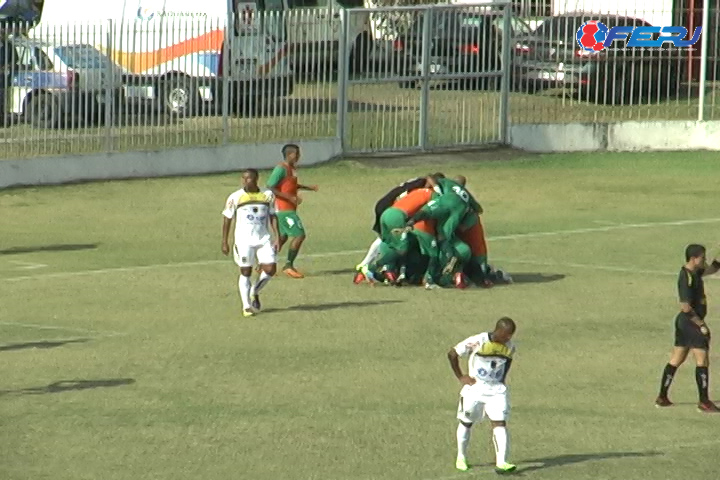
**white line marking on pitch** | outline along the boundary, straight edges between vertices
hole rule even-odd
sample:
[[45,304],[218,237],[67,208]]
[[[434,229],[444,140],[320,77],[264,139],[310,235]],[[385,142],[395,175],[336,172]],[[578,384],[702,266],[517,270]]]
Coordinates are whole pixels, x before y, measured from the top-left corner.
[[[720,218],[706,218],[708,219],[687,220],[660,222],[612,225],[608,226],[543,232],[532,232],[488,237],[487,241],[506,240],[512,240],[528,238],[539,238],[551,236],[569,235],[604,232],[627,229],[648,228],[668,226],[680,226],[698,224],[719,223]],[[231,263],[227,260],[210,260],[206,261],[186,262],[163,264],[156,264],[141,266],[121,267],[71,272],[62,272],[6,278],[1,280],[8,282],[12,282],[35,279],[43,279],[62,278],[109,273],[129,272],[165,268],[173,268],[195,266],[205,266],[214,264]],[[367,250],[348,250],[304,255],[304,257],[317,258],[351,255],[365,253]]]
[[8,262],[12,264],[18,265],[20,266],[15,269],[18,270],[30,270],[47,267],[48,265],[44,264],[28,262],[12,260],[8,261]]

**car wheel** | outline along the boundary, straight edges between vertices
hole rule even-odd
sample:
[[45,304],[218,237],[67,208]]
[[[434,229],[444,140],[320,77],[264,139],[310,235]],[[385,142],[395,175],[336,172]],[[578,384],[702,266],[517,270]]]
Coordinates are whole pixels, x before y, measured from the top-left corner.
[[197,102],[198,93],[189,78],[182,76],[175,76],[167,79],[161,84],[162,100],[165,112],[170,115],[179,117],[191,115],[195,110]]
[[41,94],[31,98],[27,103],[25,112],[30,124],[36,128],[50,129],[57,128],[59,121],[59,112],[57,98],[48,94]]

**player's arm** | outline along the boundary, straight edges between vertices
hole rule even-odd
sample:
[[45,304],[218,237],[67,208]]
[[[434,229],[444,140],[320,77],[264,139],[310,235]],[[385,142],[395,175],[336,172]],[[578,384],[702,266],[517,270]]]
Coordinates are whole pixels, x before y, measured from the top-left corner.
[[278,187],[281,182],[286,176],[286,171],[282,166],[278,165],[273,170],[268,180],[266,185],[276,197],[287,201],[294,204],[297,204],[297,200],[294,196],[288,195],[280,191]]
[[319,189],[320,188],[316,185],[310,185],[310,186],[298,184],[298,189],[300,190],[304,190],[317,192]]
[[703,272],[702,276],[707,276],[712,275],[720,271],[720,262],[718,259],[714,259]]
[[478,214],[482,214],[483,212],[482,206],[478,203],[472,194],[468,191],[469,200],[468,203],[471,209],[477,213]]
[[453,372],[458,380],[462,383],[467,385],[471,385],[475,383],[475,380],[470,376],[463,373],[459,363],[460,356],[455,348],[451,348],[447,355]]
[[436,199],[430,201],[424,206],[414,215],[407,222],[408,226],[411,226],[420,221],[430,219],[440,220],[450,213],[448,209],[444,206],[443,206],[441,201]]
[[690,304],[692,297],[692,290],[690,286],[688,275],[684,272],[679,276],[678,285],[680,304],[681,311],[689,316],[691,321],[699,327],[705,326],[705,322],[699,317]]
[[270,228],[272,234],[273,242],[273,246],[277,253],[280,248],[280,243],[279,225],[277,216],[274,212],[269,215]]
[[226,203],[226,207],[222,213],[223,217],[222,236],[222,242],[221,247],[223,255],[228,255],[230,251],[229,238],[232,223],[235,213],[235,205],[231,196]]

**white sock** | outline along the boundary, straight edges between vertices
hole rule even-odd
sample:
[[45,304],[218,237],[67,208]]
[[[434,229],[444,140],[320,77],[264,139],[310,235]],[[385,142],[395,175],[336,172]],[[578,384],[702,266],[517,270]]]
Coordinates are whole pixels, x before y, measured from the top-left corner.
[[509,444],[509,440],[506,427],[502,426],[500,427],[493,427],[493,442],[495,447],[496,453],[496,466],[503,466],[506,462],[506,457],[508,449]]
[[471,429],[459,422],[456,435],[457,437],[458,457],[466,458],[467,447],[469,443],[470,437]]
[[258,294],[263,287],[269,282],[272,277],[264,271],[261,271],[260,275],[257,281],[251,290],[250,295],[252,297]]
[[243,309],[248,309],[251,307],[250,298],[251,278],[249,276],[239,275],[238,286],[240,295],[243,305]]
[[378,237],[371,245],[365,257],[360,263],[360,265],[368,265],[377,255],[379,251],[382,240]]

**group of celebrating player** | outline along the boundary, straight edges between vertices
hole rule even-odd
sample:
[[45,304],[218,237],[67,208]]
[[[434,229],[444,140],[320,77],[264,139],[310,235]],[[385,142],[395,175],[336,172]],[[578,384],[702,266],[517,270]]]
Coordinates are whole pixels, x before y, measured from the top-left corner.
[[427,289],[442,287],[465,288],[471,284],[487,287],[497,283],[512,283],[511,277],[501,270],[495,270],[488,263],[487,245],[481,220],[482,208],[466,188],[466,179],[462,175],[451,180],[441,173],[431,175],[410,180],[392,189],[376,203],[374,230],[379,237],[372,243],[364,259],[357,265],[354,283],[379,282],[395,285],[423,285]]

